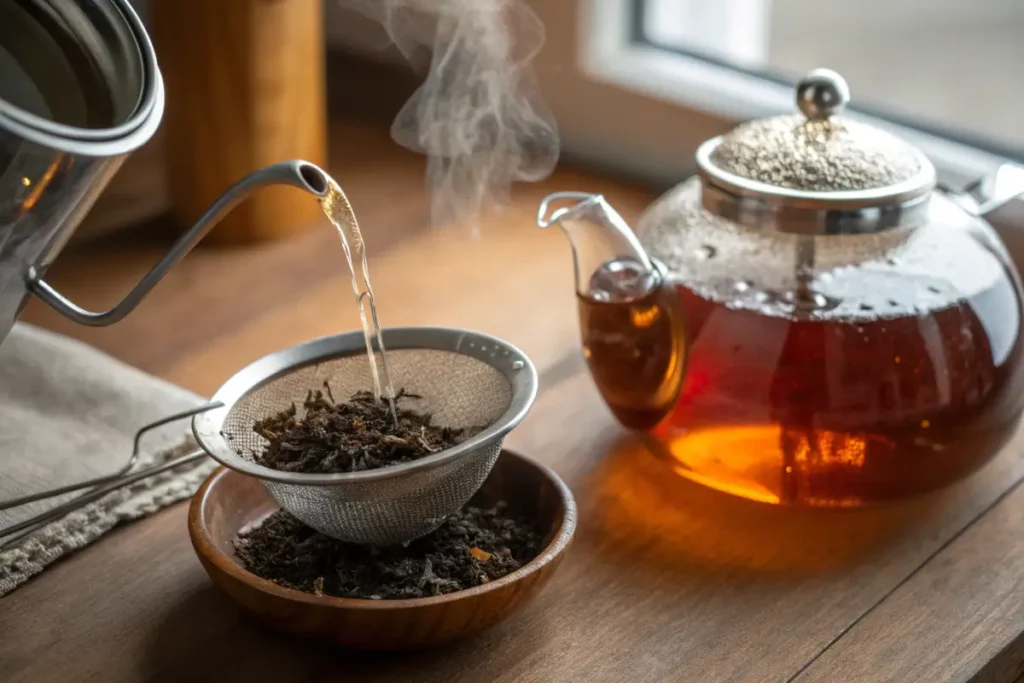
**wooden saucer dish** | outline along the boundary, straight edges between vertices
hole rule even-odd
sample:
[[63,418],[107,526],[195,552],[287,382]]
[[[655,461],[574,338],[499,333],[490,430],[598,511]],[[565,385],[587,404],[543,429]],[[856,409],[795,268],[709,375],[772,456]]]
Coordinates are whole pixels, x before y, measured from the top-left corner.
[[535,519],[543,531],[543,550],[535,559],[509,575],[477,587],[440,596],[402,600],[371,600],[317,596],[278,585],[249,573],[236,561],[232,543],[240,529],[255,523],[279,508],[259,480],[224,468],[214,471],[191,500],[188,523],[190,538],[201,563],[214,583],[254,618],[275,629],[302,637],[329,641],[353,648],[380,650],[416,649],[438,645],[474,634],[496,624],[524,605],[546,585],[563,559],[575,531],[576,507],[570,490],[553,471],[513,452],[503,450],[487,480],[470,503],[489,507],[503,498],[517,511]]

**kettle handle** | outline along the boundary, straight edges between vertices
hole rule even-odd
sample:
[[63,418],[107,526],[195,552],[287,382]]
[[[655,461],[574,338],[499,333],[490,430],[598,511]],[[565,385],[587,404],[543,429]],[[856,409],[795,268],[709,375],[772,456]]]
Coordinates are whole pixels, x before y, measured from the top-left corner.
[[97,327],[110,325],[121,320],[131,313],[167,272],[183,258],[239,203],[255,190],[269,185],[289,185],[305,190],[318,197],[324,196],[329,190],[329,176],[314,164],[299,160],[271,164],[252,172],[231,186],[184,235],[177,240],[168,251],[123,299],[107,311],[93,312],[82,308],[68,299],[42,279],[42,274],[32,265],[25,276],[27,289],[60,314],[80,324]]

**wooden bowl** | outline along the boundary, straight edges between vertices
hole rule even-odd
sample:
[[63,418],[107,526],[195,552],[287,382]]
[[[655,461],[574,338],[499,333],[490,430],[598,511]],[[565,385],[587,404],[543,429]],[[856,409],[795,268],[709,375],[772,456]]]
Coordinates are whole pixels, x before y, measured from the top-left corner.
[[539,592],[554,574],[570,544],[576,526],[576,507],[571,492],[552,470],[504,449],[488,478],[470,504],[488,506],[504,498],[513,510],[536,520],[544,532],[542,553],[519,570],[489,583],[463,591],[426,598],[399,600],[370,600],[317,596],[281,586],[247,572],[235,559],[232,543],[240,529],[261,519],[279,508],[259,480],[222,467],[211,474],[192,499],[188,520],[191,542],[211,580],[253,617],[275,629],[303,637],[331,641],[348,647],[379,650],[415,649],[438,645],[479,632],[506,618]]

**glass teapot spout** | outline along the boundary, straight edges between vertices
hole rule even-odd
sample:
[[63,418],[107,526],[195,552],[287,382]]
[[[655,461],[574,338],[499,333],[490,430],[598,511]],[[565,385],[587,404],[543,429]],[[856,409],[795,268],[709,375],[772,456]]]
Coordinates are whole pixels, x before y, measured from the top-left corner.
[[555,224],[561,227],[572,248],[577,292],[581,295],[602,298],[638,297],[654,289],[660,281],[659,275],[634,233],[619,213],[612,208],[602,195],[577,192],[558,192],[547,196],[539,205],[537,220],[538,227],[545,228]]
[[685,371],[686,351],[685,320],[679,298],[669,280],[647,255],[632,230],[602,196],[575,192],[560,192],[548,196],[540,204],[537,221],[543,229],[557,222],[569,240],[573,253],[582,346],[589,370],[605,403],[620,423],[627,428],[643,430],[652,428],[668,413],[680,392]]

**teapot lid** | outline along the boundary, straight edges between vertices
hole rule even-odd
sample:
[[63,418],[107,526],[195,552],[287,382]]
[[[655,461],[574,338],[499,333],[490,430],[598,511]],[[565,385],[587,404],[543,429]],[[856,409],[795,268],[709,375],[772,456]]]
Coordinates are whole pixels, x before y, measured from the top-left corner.
[[920,150],[898,137],[872,126],[847,119],[839,114],[850,99],[850,91],[844,79],[832,70],[816,69],[800,80],[795,90],[796,102],[803,115],[785,115],[756,120],[742,124],[726,134],[703,143],[697,152],[698,170],[704,182],[724,192],[778,204],[791,204],[799,207],[850,210],[906,202],[928,194],[935,185],[935,168]]

